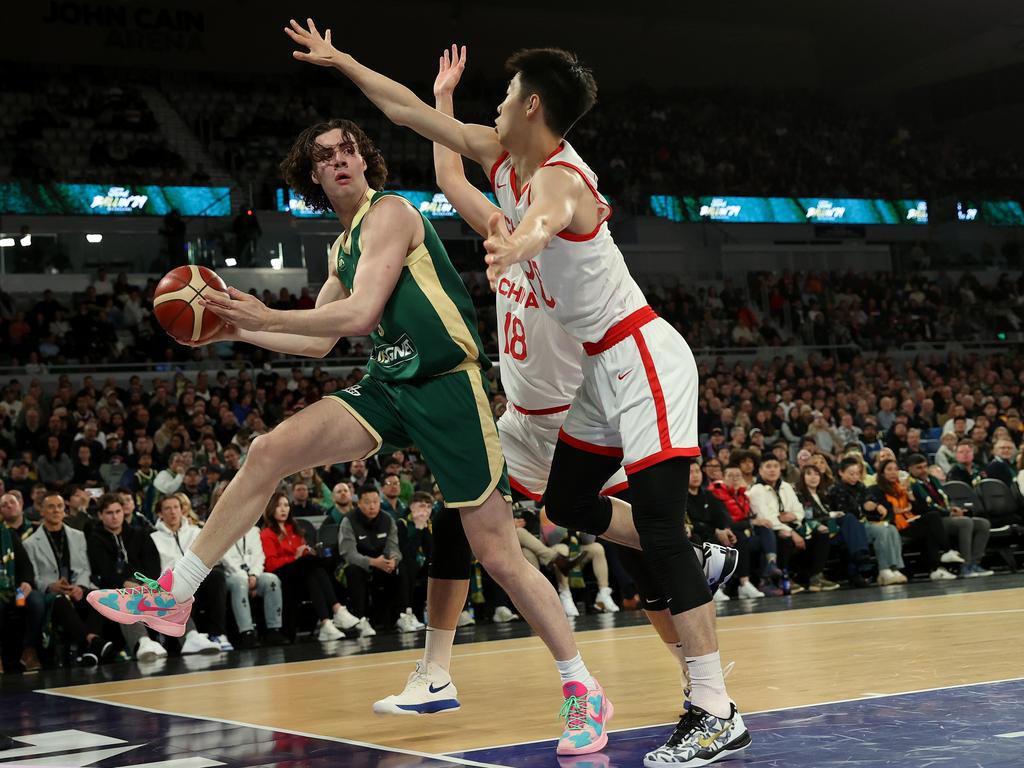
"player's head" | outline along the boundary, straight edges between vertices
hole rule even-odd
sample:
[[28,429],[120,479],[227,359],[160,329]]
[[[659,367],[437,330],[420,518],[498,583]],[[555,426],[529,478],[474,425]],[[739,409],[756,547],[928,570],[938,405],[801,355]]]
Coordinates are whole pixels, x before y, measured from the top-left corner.
[[528,132],[542,127],[558,137],[564,137],[578,120],[591,109],[596,101],[597,87],[591,71],[580,63],[575,54],[556,48],[521,49],[506,60],[506,70],[511,77],[505,100],[499,106],[495,123],[499,139],[504,146],[514,145]]
[[348,120],[336,118],[310,126],[300,134],[280,167],[281,174],[291,188],[298,192],[310,207],[319,211],[332,210],[332,200],[344,201],[348,197],[361,198],[367,188],[381,189],[387,180],[387,168],[383,157],[372,141],[358,125]]

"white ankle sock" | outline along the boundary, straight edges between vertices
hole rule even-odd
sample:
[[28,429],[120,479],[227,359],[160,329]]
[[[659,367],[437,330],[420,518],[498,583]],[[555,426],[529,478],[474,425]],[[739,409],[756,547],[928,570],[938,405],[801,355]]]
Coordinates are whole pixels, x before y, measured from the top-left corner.
[[669,652],[677,661],[680,667],[682,684],[684,692],[688,685],[688,669],[684,652],[680,644],[673,642],[666,642],[665,645]]
[[425,650],[423,660],[425,664],[433,663],[442,667],[445,671],[449,671],[454,640],[455,630],[447,630],[428,626],[426,632]]
[[211,568],[206,566],[190,549],[185,554],[172,568],[173,573],[172,594],[176,601],[181,602],[193,597],[198,588],[210,572]]
[[578,681],[583,683],[589,689],[595,688],[595,681],[589,672],[579,653],[575,657],[571,659],[563,661],[559,660],[555,661],[562,683],[573,681]]
[[717,717],[726,718],[731,714],[731,703],[726,691],[719,652],[715,652],[696,657],[685,657],[688,668],[691,686],[691,703]]

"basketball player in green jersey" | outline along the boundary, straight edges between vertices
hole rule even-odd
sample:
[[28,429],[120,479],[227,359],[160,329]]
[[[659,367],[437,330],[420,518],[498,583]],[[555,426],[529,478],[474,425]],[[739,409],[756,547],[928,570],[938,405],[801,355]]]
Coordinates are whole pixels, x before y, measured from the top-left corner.
[[[254,525],[281,479],[302,469],[369,457],[384,447],[419,446],[450,508],[434,522],[434,536],[445,536],[446,521],[458,514],[473,554],[505,591],[551,651],[563,682],[585,690],[598,718],[567,717],[559,748],[577,753],[602,749],[607,740],[606,725],[613,708],[582,662],[553,586],[523,558],[514,530],[506,471],[496,426],[489,407],[484,372],[491,364],[483,352],[471,299],[432,226],[410,203],[394,193],[376,191],[386,182],[385,161],[364,132],[350,121],[334,120],[312,126],[300,135],[282,168],[284,177],[316,209],[334,211],[344,231],[330,250],[329,275],[313,310],[271,310],[256,298],[232,288],[227,296],[210,298],[202,303],[230,325],[212,340],[238,340],[288,354],[324,357],[343,336],[370,336],[374,346],[365,377],[357,384],[315,402],[254,441],[243,466],[223,494],[197,540],[172,570],[134,590],[94,590],[89,602],[105,616],[122,623],[142,622],[169,635],[183,634],[196,589],[229,547]],[[431,575],[445,584],[468,578],[469,550],[447,562],[432,563]],[[457,610],[442,628],[455,632]],[[573,701],[563,712],[578,710]]]

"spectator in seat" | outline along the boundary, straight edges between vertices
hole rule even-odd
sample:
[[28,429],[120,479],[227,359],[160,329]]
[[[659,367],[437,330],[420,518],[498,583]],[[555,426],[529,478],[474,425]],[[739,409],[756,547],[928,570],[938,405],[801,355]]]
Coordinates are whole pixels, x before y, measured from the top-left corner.
[[67,515],[63,523],[69,527],[84,532],[88,532],[97,520],[90,506],[92,498],[81,486],[70,486],[67,503]]
[[957,438],[952,432],[942,433],[940,440],[940,445],[936,452],[935,463],[943,472],[948,477],[949,472],[956,462],[956,456]]
[[990,522],[985,518],[967,516],[963,508],[952,505],[937,479],[929,472],[927,460],[922,454],[909,457],[908,468],[912,478],[910,488],[914,511],[921,516],[933,511],[940,516],[947,540],[955,540],[959,543],[956,552],[965,560],[960,577],[969,578],[994,575],[992,571],[983,569],[980,564],[984,556],[990,533]]
[[[852,583],[863,578],[862,574],[870,568],[868,539],[863,524],[856,515],[848,515],[839,510],[835,516],[828,507],[827,492],[822,486],[822,475],[816,466],[808,465],[803,470],[795,488],[799,500],[804,508],[804,523],[807,528],[829,536],[831,542],[838,542],[846,549],[848,557],[847,562],[848,571]],[[829,591],[839,586],[825,579],[823,572],[817,581],[812,576],[809,591]]]
[[748,491],[757,481],[757,458],[752,451],[743,449],[733,451],[730,457],[730,463],[736,464],[740,469],[742,475],[744,486]]
[[[868,541],[874,549],[879,569],[878,583],[882,586],[906,583],[907,577],[900,572],[904,565],[902,557],[902,542],[897,529],[884,521],[885,510],[879,510],[877,502],[868,496],[868,490],[861,481],[863,474],[863,464],[861,459],[851,456],[840,461],[838,469],[839,479],[829,493],[827,503],[831,510],[843,512],[846,516],[862,521]],[[865,587],[871,583],[859,570],[852,578],[853,587]]]
[[151,453],[144,453],[137,456],[137,468],[132,477],[131,486],[136,499],[136,506],[143,516],[150,520],[155,519],[155,504],[157,493],[154,483],[157,473],[152,465],[153,457]]
[[262,599],[267,632],[263,641],[268,645],[281,645],[289,642],[282,633],[283,605],[282,587],[278,575],[265,571],[265,555],[262,544],[260,528],[254,526],[228,550],[221,561],[225,574],[233,612],[240,635],[240,647],[246,649],[259,646],[251,609],[251,598],[258,596]]
[[185,479],[185,473],[190,465],[190,457],[182,452],[176,452],[171,454],[168,468],[160,471],[156,476],[153,482],[156,489],[162,495],[170,495],[181,489]]
[[318,517],[323,514],[323,509],[313,502],[310,498],[310,489],[308,484],[303,481],[297,481],[292,485],[291,492],[291,510],[293,517]]
[[864,445],[864,458],[870,465],[874,461],[878,454],[884,446],[878,435],[877,426],[874,421],[869,420],[865,422],[860,442]]
[[121,437],[114,432],[106,436],[107,446],[107,452],[106,459],[99,469],[99,473],[102,487],[109,489],[115,489],[122,486],[127,482],[131,471],[126,462],[126,457],[121,449]]
[[981,472],[974,461],[974,449],[971,442],[967,440],[961,440],[956,447],[955,462],[947,473],[947,481],[960,481],[972,486],[976,485],[982,478]]
[[924,547],[926,565],[930,572],[930,579],[935,581],[957,578],[944,567],[943,563],[963,563],[963,558],[953,551],[946,551],[947,537],[938,512],[929,509],[922,515],[914,514],[907,486],[899,478],[899,467],[895,459],[885,459],[879,464],[878,483],[869,492],[869,498],[876,502],[876,509],[870,516],[875,517],[882,523],[894,526],[906,539],[922,541]]
[[701,465],[697,460],[690,464],[689,493],[686,506],[687,515],[693,527],[693,532],[701,541],[716,542],[724,546],[736,548],[738,554],[737,577],[740,590],[752,597],[758,597],[752,593],[758,590],[750,584],[750,547],[748,537],[736,535],[732,528],[732,520],[724,505],[717,497],[704,487],[704,476]]
[[46,440],[46,453],[38,457],[35,462],[39,480],[53,490],[61,491],[74,478],[74,467],[70,458],[62,449],[59,438],[54,435],[49,435]]
[[[98,500],[99,522],[87,536],[87,548],[93,583],[100,589],[118,589],[142,586],[134,574],[139,573],[150,579],[157,579],[160,574],[160,558],[152,539],[144,532],[125,526],[121,495],[107,493]],[[140,624],[115,626],[113,622],[104,622],[104,629],[108,635],[119,629],[129,647],[138,661],[147,661],[166,656],[164,647],[149,638],[144,625]]]
[[[276,574],[280,580],[287,604],[294,605],[307,598],[311,601],[319,623],[317,639],[322,642],[340,639],[344,636],[340,630],[358,627],[363,630],[362,623],[337,601],[330,579],[305,537],[297,530],[292,519],[290,503],[286,494],[277,491],[273,496],[265,509],[263,519],[264,525],[260,535],[265,558],[266,571]],[[371,629],[363,635],[376,634]]]
[[[769,520],[756,518],[753,514],[739,466],[731,465],[725,469],[723,481],[713,481],[709,486],[709,490],[725,507],[731,518],[731,528],[737,537],[745,537],[750,541],[750,574],[740,574],[738,565],[737,574],[740,580],[740,587],[737,593],[740,598],[755,598],[767,595],[780,596],[783,592],[772,584],[772,580],[782,575],[777,563],[777,542]],[[760,589],[748,581],[744,582],[742,577],[751,575],[759,567],[761,576]],[[764,559],[763,566],[754,558]]]
[[340,526],[343,519],[355,510],[352,488],[349,483],[343,481],[335,484],[332,490],[332,506],[326,511],[326,515],[318,531],[318,541],[325,546],[337,551],[338,546]]
[[92,458],[92,450],[88,444],[82,444],[77,446],[77,454],[74,464],[74,472],[72,480],[75,484],[90,488],[101,487],[102,481],[99,472],[100,464]]
[[[779,567],[785,570],[791,568],[793,558],[799,553],[804,553],[809,545],[795,530],[803,521],[803,508],[792,486],[780,479],[778,462],[772,455],[763,460],[759,469],[759,481],[746,491],[754,517],[768,520],[776,536]],[[811,554],[812,572],[816,574],[823,570],[828,554],[828,540],[819,536],[812,540],[814,549]],[[797,582],[794,575],[791,584],[791,592],[795,594],[804,591],[804,587]]]
[[135,497],[127,487],[122,486],[116,490],[121,498],[122,509],[124,514],[124,525],[148,534],[152,533],[153,529],[153,525],[145,518],[140,515],[136,514]]
[[385,475],[381,484],[381,509],[389,515],[396,521],[406,516],[408,512],[408,507],[400,500],[401,488],[401,481],[397,474]]
[[[0,525],[0,639],[5,635],[3,628],[8,621],[24,626],[24,631],[16,646],[3,645],[7,652],[2,659],[4,669],[10,672],[20,668],[26,671],[37,671],[40,667],[37,651],[45,609],[44,594],[33,587],[36,582],[34,569],[30,558],[24,547],[23,524],[18,524],[18,520],[23,518],[20,501],[16,495],[8,493],[0,497],[0,513],[3,517],[4,525]],[[19,607],[17,594],[19,590],[25,603]]]
[[89,667],[112,660],[118,651],[114,643],[102,636],[103,618],[86,602],[86,596],[93,587],[85,534],[64,525],[67,505],[59,494],[51,492],[43,499],[42,526],[23,544],[35,571],[35,588],[46,591],[46,604],[50,609],[51,623],[68,634],[78,647],[78,662]]
[[795,484],[799,480],[800,472],[789,460],[789,455],[788,446],[782,442],[776,442],[771,449],[771,455],[779,462],[780,470],[780,477],[785,481],[791,484]]
[[[184,654],[199,653],[216,653],[233,648],[224,634],[227,605],[227,591],[223,568],[215,567],[196,593],[192,618],[203,628],[201,632],[191,622],[180,652]],[[178,496],[168,495],[160,498],[156,504],[158,520],[150,536],[159,553],[161,573],[172,567],[180,559],[199,535],[199,529],[188,520]]]
[[377,483],[370,477],[367,465],[365,460],[353,460],[349,466],[349,481],[354,490],[360,488],[370,485],[377,487]]
[[429,493],[416,492],[410,502],[408,515],[397,522],[397,529],[402,558],[398,571],[400,590],[398,604],[404,608],[399,616],[397,625],[400,631],[407,632],[425,628],[424,624],[417,618],[414,608],[414,593],[420,576],[424,571],[431,558],[432,546],[432,531],[430,523],[433,499]]
[[1012,441],[1008,437],[996,441],[993,449],[994,457],[986,466],[984,472],[985,477],[1000,480],[1012,489],[1016,480],[1017,472],[1014,461],[1016,449]]
[[703,472],[706,478],[708,484],[717,481],[721,481],[724,479],[722,465],[718,458],[712,457],[707,460],[703,466]]
[[27,518],[23,511],[22,502],[16,494],[6,493],[0,496],[0,517],[4,527],[10,530],[20,541],[24,541],[34,533],[36,528]]
[[371,588],[376,599],[383,603],[379,608],[386,609],[393,605],[398,595],[397,568],[402,556],[399,548],[396,523],[390,516],[381,514],[380,494],[374,486],[364,486],[359,493],[356,511],[341,522],[339,546],[345,566],[344,570],[348,584],[352,608],[355,613],[363,616],[360,623],[361,631],[370,625],[365,613]]
[[[989,463],[993,457],[992,449],[988,441],[988,433],[987,429],[979,424],[974,426],[970,433],[970,440],[974,453],[974,460],[977,465],[983,466]],[[982,420],[981,416],[978,421]]]

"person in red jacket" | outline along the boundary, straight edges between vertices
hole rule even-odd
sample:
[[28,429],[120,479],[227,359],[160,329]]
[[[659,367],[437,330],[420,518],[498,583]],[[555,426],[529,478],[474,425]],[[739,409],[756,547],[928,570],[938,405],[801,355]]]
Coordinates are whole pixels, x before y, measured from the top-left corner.
[[[773,582],[783,576],[777,565],[777,550],[776,539],[770,520],[754,516],[747,494],[742,472],[737,463],[731,462],[724,472],[724,480],[711,482],[707,488],[725,507],[732,521],[732,529],[737,537],[745,537],[750,541],[749,557],[739,559],[736,573],[739,583],[738,596],[750,598],[781,595],[782,591]],[[761,584],[757,588],[750,582],[751,564],[758,555],[762,555],[764,559]]]
[[336,599],[330,578],[315,553],[295,526],[292,519],[290,503],[286,494],[279,492],[273,495],[264,512],[261,539],[266,559],[265,570],[275,574],[280,578],[286,606],[286,615],[291,612],[293,621],[294,611],[287,611],[287,607],[307,599],[311,601],[320,623],[317,639],[324,642],[345,637],[339,628],[352,626],[357,622]]

